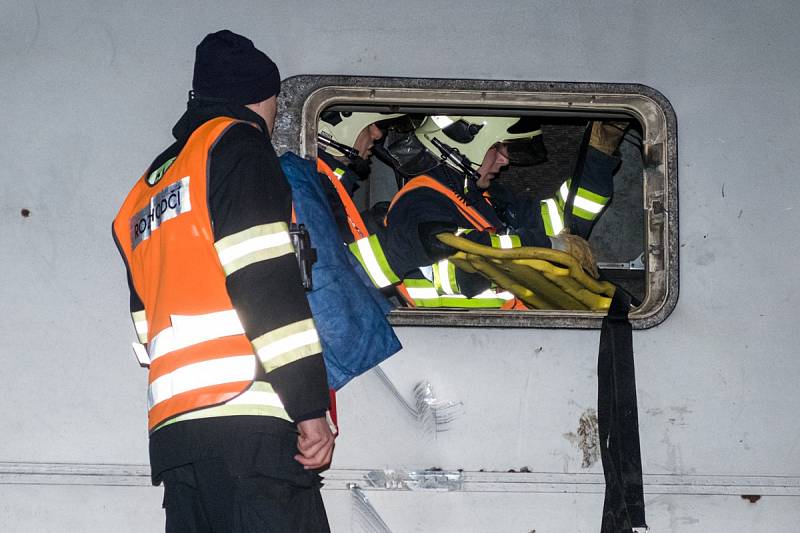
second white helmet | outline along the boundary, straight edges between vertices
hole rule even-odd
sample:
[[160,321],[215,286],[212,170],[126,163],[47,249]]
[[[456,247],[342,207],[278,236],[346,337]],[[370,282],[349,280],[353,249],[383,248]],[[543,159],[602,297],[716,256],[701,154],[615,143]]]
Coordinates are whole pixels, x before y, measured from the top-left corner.
[[367,127],[376,122],[403,116],[403,113],[383,113],[339,111],[322,111],[318,125],[318,136],[323,138],[320,143],[321,147],[330,154],[338,157],[347,155],[333,146],[324,144],[325,137],[347,148],[352,149],[360,133]]
[[451,148],[457,149],[462,155],[467,157],[474,167],[479,167],[489,149],[497,143],[508,143],[511,162],[522,165],[534,164],[546,159],[546,151],[542,155],[543,145],[538,150],[532,140],[542,135],[541,125],[531,117],[454,116],[450,115],[433,115],[427,117],[415,131],[417,138],[431,153],[440,154],[431,140],[436,139]]

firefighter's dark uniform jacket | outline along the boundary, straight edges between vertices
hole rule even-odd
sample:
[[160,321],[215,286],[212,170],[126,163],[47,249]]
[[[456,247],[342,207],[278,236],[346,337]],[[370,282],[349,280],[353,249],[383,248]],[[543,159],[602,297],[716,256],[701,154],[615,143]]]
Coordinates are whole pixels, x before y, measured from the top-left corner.
[[[430,257],[423,242],[424,236],[420,236],[419,226],[423,224],[441,222],[451,224],[456,228],[475,230],[474,223],[460,211],[455,203],[439,192],[430,188],[422,187],[410,191],[395,199],[387,216],[384,243],[384,252],[392,269],[403,279],[423,279],[418,267],[433,265],[444,257]],[[483,216],[496,233],[505,231],[505,225],[481,190],[474,186],[463,194],[463,176],[446,165],[441,165],[426,174],[462,197],[465,202]],[[489,288],[489,281],[477,274],[469,274],[455,269],[460,292],[467,296],[474,296]],[[491,231],[472,231],[462,236],[486,246],[492,246]],[[528,245],[549,246],[549,241],[543,232],[529,232],[530,239],[524,242]]]
[[379,204],[366,211],[359,211],[351,197],[358,187],[358,178],[355,173],[335,158],[320,149],[318,154],[317,167],[328,202],[333,212],[341,238],[358,262],[374,287],[382,289],[398,284],[400,279],[391,268],[382,249],[385,230],[383,223],[385,212]]
[[[154,483],[164,470],[222,453],[227,444],[257,432],[284,433],[294,427],[294,423],[323,416],[329,405],[326,374],[316,331],[300,277],[296,258],[291,250],[275,254],[261,250],[270,239],[284,240],[283,231],[291,217],[291,192],[282,173],[263,119],[245,107],[193,100],[172,131],[177,141],[156,158],[142,179],[157,173],[169,173],[170,162],[180,155],[193,133],[206,130],[210,120],[226,117],[244,122],[218,121],[226,126],[208,145],[207,175],[192,178],[206,181],[207,213],[213,233],[210,246],[217,251],[223,270],[221,282],[240,325],[242,337],[248,340],[260,364],[254,358],[255,378],[239,397],[219,404],[219,397],[209,405],[198,404],[186,413],[167,411],[167,418],[151,416],[150,456]],[[129,267],[130,308],[141,343],[152,342],[158,331],[148,331],[148,313],[155,314],[152,309],[146,309]],[[269,397],[268,391],[279,398],[277,405],[267,405],[258,398]],[[190,144],[192,157],[201,157],[193,140]],[[161,255],[169,254],[169,247],[162,240]]]
[[[464,194],[464,176],[446,165],[440,165],[427,174],[463,198],[468,205],[479,212],[494,229],[495,236],[489,231],[475,231],[473,223],[460,211],[455,203],[442,194],[430,188],[420,187],[396,197],[386,219],[387,230],[383,238],[384,252],[392,269],[404,280],[421,279],[420,267],[434,264],[443,257],[431,257],[423,242],[426,236],[420,236],[419,227],[425,223],[443,222],[465,229],[473,229],[462,236],[475,242],[489,246],[501,247],[501,243],[497,236],[506,233],[513,234],[513,243],[503,243],[502,247],[530,246],[551,247],[549,236],[557,234],[563,226],[563,211],[570,180],[565,181],[553,198],[540,201],[523,195],[513,195],[494,181],[487,192],[473,186]],[[609,201],[613,190],[613,174],[620,160],[589,147],[581,180],[573,206],[572,233],[586,237]],[[451,266],[451,274],[461,294],[471,297],[488,289],[491,283],[482,276],[464,272]],[[458,306],[458,299],[452,304]]]

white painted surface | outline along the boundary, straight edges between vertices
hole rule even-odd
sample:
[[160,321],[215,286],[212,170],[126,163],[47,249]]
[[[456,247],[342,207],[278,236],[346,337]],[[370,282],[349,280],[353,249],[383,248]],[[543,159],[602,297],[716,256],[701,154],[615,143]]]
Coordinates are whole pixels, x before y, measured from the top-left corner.
[[[146,464],[145,379],[129,349],[134,334],[126,310],[124,271],[110,237],[110,222],[133,180],[170,140],[169,130],[182,111],[190,81],[194,47],[205,34],[225,26],[249,36],[278,62],[283,77],[309,73],[644,83],[658,89],[674,104],[679,126],[681,296],[674,314],[657,329],[635,333],[643,456],[646,474],[800,477],[800,431],[795,423],[800,375],[796,319],[798,226],[800,109],[797,23],[800,7],[794,2],[503,2],[311,2],[29,2],[0,0],[0,112],[6,133],[0,148],[0,299],[4,409],[0,413],[0,461]],[[406,394],[419,379],[429,379],[440,397],[464,401],[464,414],[434,442],[426,438],[372,375],[358,380],[340,395],[343,433],[337,448],[335,468],[431,467],[504,470],[526,466],[541,472],[580,473],[580,452],[562,434],[575,431],[580,415],[594,404],[597,332],[542,330],[521,331],[405,328],[399,332],[406,349],[386,365],[387,372]],[[438,495],[380,492],[373,499],[395,531],[594,531],[598,527],[600,494]],[[152,531],[160,526],[159,489],[0,485],[2,531]],[[800,507],[797,497],[766,497],[754,505],[735,496],[654,497],[648,511],[654,531],[792,530]],[[326,492],[336,531],[349,531],[349,493]],[[462,528],[449,528],[448,516]]]
[[[602,498],[597,495],[571,494],[550,494],[446,493],[426,494],[424,498],[414,493],[384,493],[368,492],[369,499],[393,533],[504,533],[555,532],[594,533],[600,530],[597,518],[602,510]],[[795,498],[763,498],[753,505],[737,496],[708,496],[704,497],[671,495],[645,499],[652,531],[683,533],[705,533],[709,531],[795,531],[800,512]],[[337,514],[330,517],[335,531],[370,531],[362,528],[352,507],[348,513],[339,513],[347,504],[348,493],[336,493],[325,500],[329,508],[336,506]]]
[[103,532],[147,533],[163,530],[164,518],[161,508],[162,494],[161,488],[147,487],[62,486],[32,485],[0,485],[0,528],[5,533],[62,533]]
[[[558,531],[589,533],[597,531],[597,518],[603,504],[596,494],[556,494],[446,493],[426,494],[367,491],[370,501],[394,533],[490,533]],[[28,485],[24,486],[0,486],[0,525],[5,533],[64,533],[122,531],[133,533],[151,533],[163,527],[160,489],[144,487],[116,487],[112,489],[94,486],[64,487]],[[765,497],[753,505],[737,496],[708,496],[701,498],[689,496],[670,495],[648,498],[647,503],[652,523],[664,524],[657,530],[693,533],[713,531],[766,531],[761,524],[768,523],[774,530],[794,531],[800,514],[794,498]],[[324,494],[333,531],[365,531],[354,508],[350,494],[345,491],[329,491]]]

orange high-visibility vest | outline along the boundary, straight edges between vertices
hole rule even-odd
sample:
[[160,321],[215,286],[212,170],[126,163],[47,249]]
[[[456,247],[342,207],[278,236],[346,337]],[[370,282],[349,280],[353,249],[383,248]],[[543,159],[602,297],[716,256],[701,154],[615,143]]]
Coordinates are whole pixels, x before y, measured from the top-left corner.
[[[317,170],[327,176],[337,193],[345,209],[346,214],[350,231],[356,241],[368,237],[370,234],[361,216],[352,199],[340,181],[339,176],[321,158],[317,158]],[[409,295],[407,290],[402,282],[397,284],[393,287],[400,293],[410,306],[414,306],[413,300]]]
[[[437,180],[427,175],[421,175],[412,179],[403,186],[393,198],[390,204],[389,211],[401,197],[410,191],[421,188],[428,188],[438,192],[450,200],[464,217],[472,225],[474,229],[491,233],[495,233],[496,229],[478,210],[471,206],[462,198],[449,188]],[[525,308],[524,306],[520,307],[517,299],[513,298],[499,306],[503,309],[510,309]],[[406,291],[404,295],[407,301],[413,305],[413,300]],[[484,193],[484,199],[488,202],[487,195]]]
[[420,188],[427,188],[435,190],[449,199],[464,217],[476,229],[480,231],[487,231],[491,233],[495,233],[495,228],[478,210],[471,206],[462,198],[449,188],[430,176],[422,175],[412,179],[403,186],[393,198],[390,204],[389,211],[402,196],[411,191]]
[[352,199],[343,186],[338,177],[328,164],[324,162],[321,158],[317,158],[317,171],[326,175],[336,191],[344,207],[346,214],[350,230],[356,240],[367,237],[369,233],[361,216]]
[[127,264],[136,292],[144,303],[147,323],[147,353],[149,357],[148,418],[151,431],[165,420],[190,411],[225,403],[243,393],[254,381],[259,361],[232,304],[225,285],[225,274],[216,251],[207,200],[207,164],[210,150],[225,131],[239,121],[226,117],[218,117],[203,124],[191,136],[183,149],[173,162],[139,180],[127,197],[114,221],[113,230]]

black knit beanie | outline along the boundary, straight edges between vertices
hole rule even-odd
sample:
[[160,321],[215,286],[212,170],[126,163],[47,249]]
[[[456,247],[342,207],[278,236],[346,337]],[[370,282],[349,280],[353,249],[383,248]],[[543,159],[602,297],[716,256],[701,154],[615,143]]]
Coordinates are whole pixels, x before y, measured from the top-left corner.
[[222,30],[206,36],[196,49],[196,56],[192,86],[196,96],[215,98],[243,105],[257,103],[279,93],[280,87],[280,76],[277,66],[268,56],[256,48],[250,40],[228,30]]

